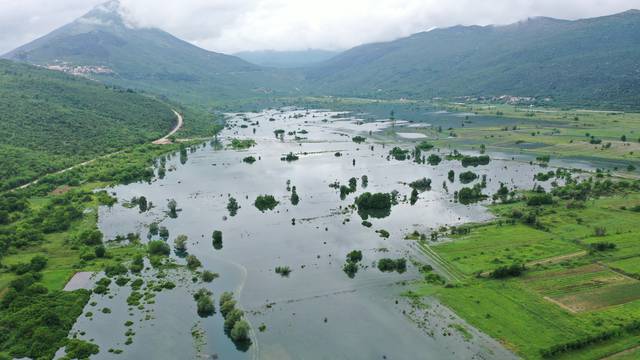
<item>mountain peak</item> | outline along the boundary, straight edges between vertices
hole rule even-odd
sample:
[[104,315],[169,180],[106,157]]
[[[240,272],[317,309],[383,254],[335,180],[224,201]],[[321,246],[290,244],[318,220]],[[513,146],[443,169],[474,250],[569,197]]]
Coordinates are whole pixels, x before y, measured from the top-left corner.
[[82,23],[100,26],[114,26],[123,25],[124,21],[122,15],[122,7],[119,0],[111,0],[97,6],[76,21]]

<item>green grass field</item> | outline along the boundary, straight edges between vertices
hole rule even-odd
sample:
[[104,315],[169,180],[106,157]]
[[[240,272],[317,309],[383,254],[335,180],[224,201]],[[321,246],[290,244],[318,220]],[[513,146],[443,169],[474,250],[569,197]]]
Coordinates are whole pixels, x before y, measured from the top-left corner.
[[[488,116],[498,116],[513,120],[509,127],[494,127],[470,126],[455,130],[456,138],[439,139],[438,143],[443,145],[478,148],[480,144],[485,144],[487,148],[499,151],[526,153],[534,155],[548,155],[552,157],[575,158],[590,160],[615,160],[620,172],[627,172],[626,165],[633,164],[636,168],[640,162],[640,114],[632,113],[578,110],[566,110],[543,108],[524,108],[511,105],[459,104],[441,104],[451,111],[459,111]],[[602,141],[598,144],[591,144],[591,137]],[[442,137],[434,131],[431,136]],[[638,170],[629,172],[637,176]],[[470,122],[475,118],[470,117]]]
[[[451,286],[441,286],[425,283],[417,286],[415,292],[420,296],[435,296],[472,325],[492,336],[526,359],[542,359],[541,351],[555,345],[581,339],[640,320],[640,281],[627,275],[637,273],[640,267],[637,261],[640,254],[640,230],[637,226],[640,214],[629,210],[640,202],[640,194],[628,192],[587,201],[583,208],[567,208],[565,200],[545,207],[537,217],[542,227],[538,228],[519,223],[512,225],[497,221],[486,224],[471,225],[470,234],[454,236],[442,243],[432,244],[428,247],[445,261],[448,268],[453,268],[467,275],[463,281]],[[638,333],[623,333],[619,336],[576,351],[562,354],[557,358],[568,359],[599,359],[638,345]],[[487,275],[492,269],[513,263],[530,264],[524,276],[503,280],[490,279]],[[492,206],[491,210],[500,218],[505,217],[515,209],[526,210],[526,205],[520,202],[513,204]],[[589,245],[601,242],[616,243],[616,249],[591,253]],[[605,228],[605,235],[595,236],[596,227]],[[470,276],[483,272],[483,277]]]
[[[83,231],[97,228],[98,201],[94,200],[86,204],[86,211],[82,218],[72,223],[70,230],[45,235],[45,240],[40,244],[23,249],[18,252],[14,252],[2,258],[2,263],[8,266],[20,263],[28,263],[33,256],[43,255],[48,258],[47,266],[42,272],[43,277],[41,283],[51,291],[60,290],[77,271],[101,271],[107,264],[118,262],[124,259],[131,259],[134,254],[144,251],[141,247],[136,245],[114,246],[108,248],[109,258],[81,261],[80,257],[82,253],[91,250],[71,246],[68,240]],[[36,210],[57,195],[48,196],[34,198],[31,203],[32,209]],[[4,289],[15,276],[12,272],[1,272],[0,277],[0,290]],[[91,183],[81,186],[85,190],[90,190],[100,187],[104,183]]]

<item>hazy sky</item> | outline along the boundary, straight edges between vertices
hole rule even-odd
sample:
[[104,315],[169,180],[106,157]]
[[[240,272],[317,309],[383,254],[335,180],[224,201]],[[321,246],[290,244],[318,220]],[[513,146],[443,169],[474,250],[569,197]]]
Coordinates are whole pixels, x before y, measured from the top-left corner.
[[[158,27],[195,44],[210,50],[229,53],[244,50],[275,49],[280,50],[296,50],[310,48],[343,49],[368,42],[389,40],[435,27],[443,27],[461,24],[505,24],[536,16],[545,16],[572,19],[604,15],[640,7],[640,0],[385,0],[120,0],[128,18],[141,26]],[[77,18],[105,0],[0,0],[0,54],[8,51]]]

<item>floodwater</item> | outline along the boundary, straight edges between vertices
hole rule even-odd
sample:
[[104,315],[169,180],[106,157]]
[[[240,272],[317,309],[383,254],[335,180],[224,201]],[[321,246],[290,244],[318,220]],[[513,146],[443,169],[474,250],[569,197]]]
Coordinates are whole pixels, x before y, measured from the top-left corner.
[[[126,306],[130,287],[111,284],[109,295],[92,295],[95,306],[86,306],[95,315],[80,318],[72,332],[81,338],[94,341],[102,349],[95,359],[208,359],[510,359],[516,357],[496,342],[468,327],[475,336],[467,341],[449,325],[465,323],[433,300],[418,311],[401,295],[409,282],[422,277],[409,260],[406,273],[382,273],[373,264],[382,257],[425,260],[404,237],[415,230],[426,234],[441,226],[489,220],[491,216],[482,204],[464,205],[453,202],[453,192],[462,186],[456,176],[467,169],[487,177],[485,194],[493,194],[503,181],[510,187],[533,188],[533,174],[549,170],[512,160],[492,160],[489,165],[463,169],[459,161],[443,160],[437,167],[387,157],[393,145],[413,149],[413,142],[393,143],[355,143],[351,139],[355,134],[367,137],[390,126],[389,121],[365,122],[340,113],[287,109],[232,116],[220,138],[226,149],[206,144],[191,152],[183,165],[177,155],[167,160],[165,177],[149,183],[139,183],[107,189],[119,198],[118,204],[100,209],[99,225],[107,240],[136,231],[146,240],[150,222],[158,222],[170,231],[169,244],[180,234],[188,235],[188,253],[198,256],[204,268],[221,275],[211,283],[193,282],[187,269],[165,273],[178,287],[158,292],[154,300],[139,308]],[[223,332],[223,319],[219,312],[209,318],[198,318],[192,293],[202,287],[212,290],[217,309],[220,293],[233,290],[252,327],[253,342],[249,349],[238,349]],[[398,191],[398,203],[385,218],[368,217],[373,226],[363,227],[361,216],[350,207],[361,192],[387,192]],[[348,251],[362,250],[362,266],[352,279],[342,269]],[[424,177],[432,179],[432,189],[421,193],[413,206],[407,200],[412,189],[406,184]],[[271,194],[280,202],[274,210],[261,212],[252,204],[258,195]],[[144,195],[154,206],[147,212],[122,205],[126,200]],[[339,190],[328,186],[337,181],[346,186],[351,177],[357,178],[357,191],[341,199]],[[231,138],[256,139],[257,145],[241,152],[227,148]],[[210,237],[215,229],[223,232],[223,248],[215,250]],[[167,216],[167,200],[175,199],[180,210],[176,219]],[[125,321],[133,321],[133,342],[125,346]],[[232,217],[226,207],[230,195],[242,206]],[[274,273],[275,266],[289,266],[292,271],[287,278]],[[301,198],[298,205],[293,205],[287,182]],[[280,158],[293,151],[300,159],[289,163]],[[153,269],[144,273],[145,279],[157,279],[159,273]],[[457,173],[453,184],[446,179],[449,169]],[[284,139],[275,138],[275,129],[285,129]],[[251,165],[242,161],[249,155],[258,160]],[[122,355],[111,354],[108,349],[123,349]],[[383,238],[376,231],[387,230],[391,236]],[[368,176],[368,186],[363,189],[362,176]],[[108,306],[112,313],[104,314],[99,310]],[[179,264],[185,260],[172,254]],[[411,317],[419,311],[421,320]],[[437,149],[422,154],[438,153]],[[258,330],[263,323],[267,330]]]

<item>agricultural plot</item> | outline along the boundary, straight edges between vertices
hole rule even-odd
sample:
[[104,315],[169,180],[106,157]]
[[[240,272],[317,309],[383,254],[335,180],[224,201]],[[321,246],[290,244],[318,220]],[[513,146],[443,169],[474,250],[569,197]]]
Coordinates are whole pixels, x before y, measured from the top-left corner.
[[501,266],[516,263],[525,263],[567,254],[574,253],[581,250],[576,244],[556,239],[552,234],[520,224],[499,226],[492,224],[474,228],[470,234],[452,241],[433,246],[434,250],[443,258],[466,274],[473,274],[478,272],[489,271]]
[[536,274],[523,279],[524,284],[548,300],[574,313],[596,310],[610,306],[623,304],[640,298],[640,281],[613,271],[599,264],[592,264],[571,269],[555,271],[548,271]]
[[613,269],[617,270],[635,278],[640,278],[640,256],[635,256],[637,257],[633,257],[615,261],[608,262],[607,265]]

